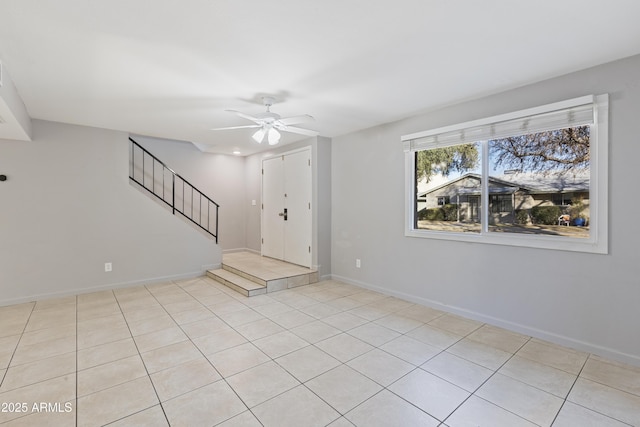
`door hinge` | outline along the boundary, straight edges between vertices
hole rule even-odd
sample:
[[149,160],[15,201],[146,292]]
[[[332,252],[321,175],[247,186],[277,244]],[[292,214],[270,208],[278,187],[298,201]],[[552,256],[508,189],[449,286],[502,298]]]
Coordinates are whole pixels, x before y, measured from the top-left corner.
[[262,175],[264,175],[264,169],[260,170],[262,171]]
[[309,253],[311,253],[311,247],[310,246],[308,247]]
[[264,204],[261,204],[261,208],[264,209]]
[[262,238],[261,241],[262,244],[264,244],[264,238]]
[[308,205],[308,209],[311,209],[311,206],[309,201]]
[[308,161],[308,166],[311,166],[311,163],[309,158]]

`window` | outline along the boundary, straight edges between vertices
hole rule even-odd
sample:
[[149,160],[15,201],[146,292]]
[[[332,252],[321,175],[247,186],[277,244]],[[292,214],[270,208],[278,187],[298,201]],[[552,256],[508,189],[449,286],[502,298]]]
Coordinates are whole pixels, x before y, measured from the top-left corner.
[[561,206],[567,206],[572,204],[573,194],[574,193],[562,193],[558,194],[553,194],[553,196],[552,201],[554,205]]
[[516,112],[409,135],[402,137],[406,155],[406,236],[455,240],[601,253],[607,253],[607,215],[608,95],[584,97]]
[[450,204],[450,197],[448,196],[439,196],[437,202],[438,206],[443,206],[447,204]]
[[512,195],[490,195],[490,209],[491,213],[497,213],[495,214],[504,213],[512,213],[513,210]]

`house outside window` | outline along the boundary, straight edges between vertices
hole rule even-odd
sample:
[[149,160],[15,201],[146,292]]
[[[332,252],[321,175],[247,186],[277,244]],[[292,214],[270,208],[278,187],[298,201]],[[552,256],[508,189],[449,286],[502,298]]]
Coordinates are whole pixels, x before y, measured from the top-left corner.
[[589,96],[452,126],[403,136],[406,155],[406,223],[405,236],[456,240],[602,253],[607,253],[607,217],[608,95]]

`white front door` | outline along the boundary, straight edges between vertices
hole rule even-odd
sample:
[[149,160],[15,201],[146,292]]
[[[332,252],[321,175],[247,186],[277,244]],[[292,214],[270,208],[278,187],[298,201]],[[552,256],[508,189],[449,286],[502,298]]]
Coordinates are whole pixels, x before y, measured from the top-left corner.
[[284,207],[283,203],[284,187],[283,171],[284,167],[284,162],[282,157],[275,158],[263,161],[262,190],[262,198],[263,202],[262,207],[262,255],[284,260]]
[[307,149],[263,161],[263,199],[262,222],[262,254],[271,257],[304,266],[311,267],[312,256],[311,251],[312,223],[311,198],[312,192],[311,151]]

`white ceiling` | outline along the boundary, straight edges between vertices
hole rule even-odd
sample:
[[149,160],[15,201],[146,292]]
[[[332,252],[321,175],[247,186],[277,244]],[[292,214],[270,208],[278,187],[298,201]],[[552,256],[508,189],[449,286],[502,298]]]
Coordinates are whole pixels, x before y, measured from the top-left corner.
[[[640,53],[640,2],[636,0],[539,0],[530,2],[507,0],[321,0],[101,0],[0,0],[0,56],[32,118],[121,130],[133,133],[190,141],[212,152],[229,153],[237,149],[245,155],[264,149],[250,139],[251,130],[213,131],[209,128],[251,124],[224,109],[236,109],[253,115],[263,111],[260,95],[268,93],[281,101],[271,109],[283,116],[311,114],[317,121],[302,125],[328,138],[400,119],[427,110],[493,93]],[[300,135],[286,135],[283,144],[305,138]]]

